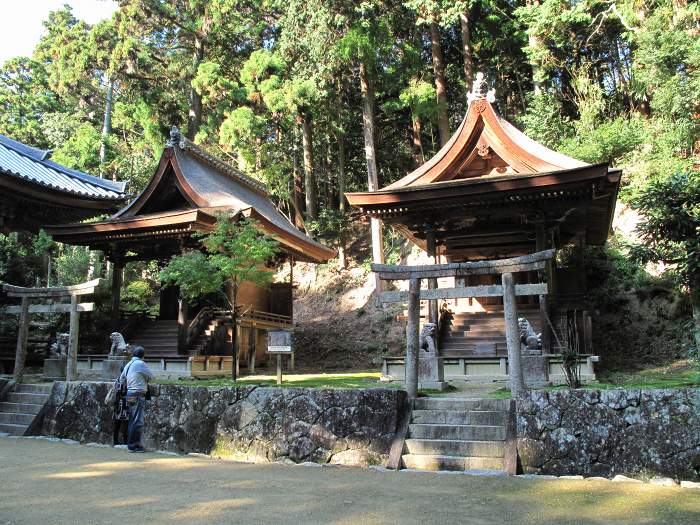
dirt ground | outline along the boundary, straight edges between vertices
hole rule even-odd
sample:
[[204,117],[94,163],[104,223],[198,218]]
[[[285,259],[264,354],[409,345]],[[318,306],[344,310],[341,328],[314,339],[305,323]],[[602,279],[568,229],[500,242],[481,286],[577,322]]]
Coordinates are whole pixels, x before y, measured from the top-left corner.
[[169,456],[153,453],[132,455],[120,450],[23,439],[0,438],[0,524],[90,524],[159,523],[317,524],[439,524],[443,523],[498,524],[581,524],[642,523],[700,524],[700,491],[638,484],[587,480],[535,480],[527,478],[488,477],[428,473],[382,472],[370,469],[247,464],[196,457]]

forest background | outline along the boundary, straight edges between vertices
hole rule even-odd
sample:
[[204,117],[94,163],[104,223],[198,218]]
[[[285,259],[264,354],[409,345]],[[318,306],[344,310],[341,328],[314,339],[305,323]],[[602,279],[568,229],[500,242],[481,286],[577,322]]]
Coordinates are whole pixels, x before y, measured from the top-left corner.
[[[172,125],[176,125],[194,141],[266,183],[278,208],[309,233],[341,251],[341,267],[366,265],[370,257],[362,242],[370,229],[344,202],[343,192],[380,188],[419,166],[444,144],[463,118],[473,77],[481,70],[496,93],[498,111],[532,138],[551,148],[587,162],[607,162],[625,169],[619,203],[637,226],[635,235],[614,235],[605,249],[583,252],[593,290],[589,300],[599,319],[596,338],[611,368],[629,366],[632,347],[638,362],[659,362],[684,356],[698,346],[691,334],[700,327],[700,309],[693,322],[692,305],[700,296],[700,184],[698,177],[700,90],[700,7],[686,0],[411,0],[405,1],[287,0],[122,0],[112,18],[91,26],[75,18],[68,6],[49,15],[43,36],[31,56],[11,59],[0,68],[0,133],[34,146],[53,150],[54,161],[102,177],[127,181],[130,194],[138,194],[152,174]],[[71,284],[108,270],[100,256],[80,247],[57,245],[47,235],[0,234],[0,280],[16,284]],[[127,269],[123,299],[126,308],[150,308],[158,286],[158,265],[133,262]],[[404,241],[387,230],[383,248],[390,260],[399,258]],[[388,343],[381,342],[367,352],[388,352]]]

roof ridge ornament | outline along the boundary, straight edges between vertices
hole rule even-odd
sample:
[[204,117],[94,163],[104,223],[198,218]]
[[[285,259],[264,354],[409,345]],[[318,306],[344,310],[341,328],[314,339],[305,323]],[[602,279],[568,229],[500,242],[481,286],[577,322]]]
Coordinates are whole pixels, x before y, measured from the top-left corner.
[[182,149],[184,149],[184,137],[181,133],[176,125],[173,125],[170,130],[169,134],[170,138],[166,143],[166,147],[173,147],[178,146]]
[[473,101],[485,99],[489,103],[495,103],[495,87],[487,91],[487,82],[483,72],[477,72],[475,80],[473,81],[472,90],[467,95],[467,99],[470,106]]
[[188,139],[179,131],[178,127],[173,125],[170,131],[170,138],[166,143],[166,147],[178,147],[184,151],[188,151],[196,157],[228,176],[244,184],[263,195],[267,195],[267,186],[263,183],[243,173],[231,165],[227,162],[212,154]]

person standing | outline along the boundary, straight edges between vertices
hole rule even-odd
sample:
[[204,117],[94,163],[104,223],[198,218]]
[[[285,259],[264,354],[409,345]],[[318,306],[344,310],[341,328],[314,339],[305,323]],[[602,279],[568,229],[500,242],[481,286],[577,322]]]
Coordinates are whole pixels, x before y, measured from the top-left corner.
[[122,390],[121,385],[125,383],[121,378],[121,374],[126,366],[130,361],[132,357],[131,347],[127,347],[123,355],[123,361],[120,368],[120,379],[118,382],[119,387],[116,390],[113,414],[113,445],[126,445],[128,441],[128,430],[129,412],[126,400],[125,390]]
[[146,452],[141,442],[144,424],[144,410],[146,394],[148,393],[148,382],[154,378],[154,374],[147,366],[143,360],[145,352],[142,346],[136,346],[132,348],[132,359],[124,368],[120,377],[126,380],[127,388],[126,400],[129,413],[128,434],[127,444],[129,452]]

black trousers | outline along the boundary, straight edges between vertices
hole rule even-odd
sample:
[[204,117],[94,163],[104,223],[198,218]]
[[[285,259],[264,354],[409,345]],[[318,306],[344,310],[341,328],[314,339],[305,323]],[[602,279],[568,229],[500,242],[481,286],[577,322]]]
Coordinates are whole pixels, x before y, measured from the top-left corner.
[[113,445],[122,445],[127,444],[128,438],[128,421],[122,420],[113,420]]

